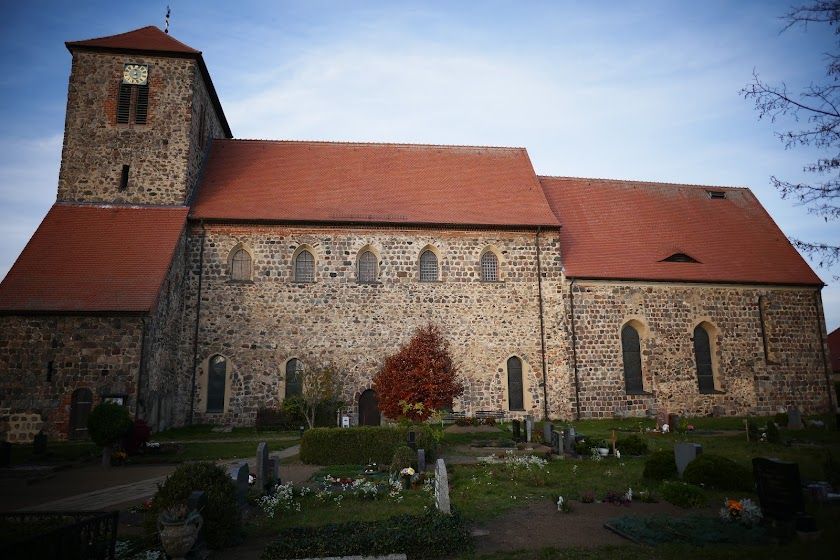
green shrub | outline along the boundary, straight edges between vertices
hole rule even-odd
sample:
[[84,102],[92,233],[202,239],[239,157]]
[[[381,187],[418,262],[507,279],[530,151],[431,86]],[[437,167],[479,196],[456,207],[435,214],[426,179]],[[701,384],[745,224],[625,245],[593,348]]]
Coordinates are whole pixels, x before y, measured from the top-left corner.
[[643,474],[644,478],[655,480],[663,480],[675,477],[677,473],[676,463],[673,450],[666,450],[653,452],[645,463]]
[[767,437],[767,441],[770,443],[781,443],[781,436],[780,431],[775,422],[769,420],[766,431]]
[[582,440],[575,443],[574,447],[575,453],[579,455],[587,456],[591,453],[590,449],[594,446],[587,440]]
[[146,518],[146,529],[151,533],[156,532],[156,523],[159,513],[165,509],[180,503],[185,503],[193,491],[200,490],[206,492],[207,502],[201,513],[204,520],[204,534],[210,548],[218,549],[235,544],[241,539],[241,514],[236,500],[234,483],[223,469],[209,462],[186,463],[178,467],[157,490]]
[[616,441],[616,447],[622,455],[638,456],[647,454],[649,450],[647,444],[644,439],[639,436],[634,434]]
[[681,482],[675,481],[667,481],[662,485],[661,490],[662,497],[670,503],[683,508],[701,508],[706,506],[708,501],[706,496],[703,490],[695,486]]
[[421,516],[403,515],[372,522],[351,522],[313,527],[297,527],[281,530],[275,540],[264,549],[261,560],[271,560],[288,558],[349,556],[356,555],[370,556],[406,552],[408,559],[451,557],[472,551],[473,543],[467,527],[456,512],[451,515],[442,514],[433,509]]
[[752,442],[756,442],[760,440],[759,433],[759,429],[757,424],[752,420],[748,420],[747,425],[748,439]]
[[105,402],[99,405],[90,413],[87,423],[88,431],[91,438],[99,447],[107,447],[112,445],[122,439],[133,428],[133,423],[126,408],[118,404]]
[[416,432],[416,446],[426,450],[427,459],[434,455],[434,440],[431,429],[427,426],[422,426],[331,428],[317,428],[306,431],[301,441],[300,459],[305,463],[321,465],[356,464],[366,464],[372,461],[381,464],[389,464],[397,448],[406,444],[409,430]]
[[786,427],[789,421],[787,413],[782,412],[778,413],[774,416],[774,420],[777,425],[781,427]]
[[751,471],[735,462],[722,456],[704,453],[689,463],[683,474],[683,479],[687,482],[721,490],[755,491],[754,485]]
[[397,472],[406,467],[412,467],[416,468],[417,464],[417,453],[409,447],[404,445],[396,448],[390,464],[390,469],[392,473]]

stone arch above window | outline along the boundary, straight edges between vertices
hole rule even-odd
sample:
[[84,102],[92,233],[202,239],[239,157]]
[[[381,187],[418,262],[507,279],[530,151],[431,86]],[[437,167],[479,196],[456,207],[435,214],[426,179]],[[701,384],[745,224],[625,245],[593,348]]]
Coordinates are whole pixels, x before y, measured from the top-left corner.
[[482,253],[480,258],[481,280],[483,282],[497,282],[501,280],[500,271],[500,260],[498,254],[491,248],[487,248]]
[[718,329],[711,323],[707,321],[702,321],[694,327],[692,337],[698,387],[700,394],[713,394],[719,392],[721,387],[718,369],[717,349]]
[[313,249],[308,246],[303,246],[298,248],[293,257],[294,275],[294,281],[300,283],[311,283],[315,282],[316,270],[316,263]]
[[357,281],[360,283],[374,283],[378,281],[379,275],[379,256],[371,246],[367,245],[360,250],[357,257]]
[[303,362],[297,358],[290,358],[285,365],[285,379],[284,398],[288,398],[301,395],[303,390],[304,368]]
[[432,246],[427,246],[421,251],[419,259],[419,280],[422,282],[437,282],[440,278],[440,273],[439,256],[436,250]]
[[240,282],[248,282],[253,280],[253,256],[249,250],[244,244],[239,243],[231,250],[228,260],[228,267],[230,280]]

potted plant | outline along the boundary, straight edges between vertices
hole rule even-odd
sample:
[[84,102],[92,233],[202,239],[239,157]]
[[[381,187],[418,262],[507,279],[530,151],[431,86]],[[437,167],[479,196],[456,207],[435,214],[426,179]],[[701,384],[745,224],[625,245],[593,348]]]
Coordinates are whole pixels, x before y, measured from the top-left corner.
[[602,457],[606,457],[609,453],[609,448],[607,442],[604,440],[594,440],[591,445],[596,448],[598,453]]
[[414,469],[410,467],[406,467],[400,471],[400,477],[402,484],[403,490],[408,490],[411,484],[411,480],[415,473]]
[[88,431],[91,438],[102,450],[102,467],[111,467],[113,446],[120,441],[134,425],[126,408],[114,403],[104,402],[98,406],[90,413],[87,423]]
[[195,543],[203,524],[202,516],[195,510],[190,511],[183,502],[162,511],[158,518],[158,531],[164,550],[172,560],[182,559],[189,553]]

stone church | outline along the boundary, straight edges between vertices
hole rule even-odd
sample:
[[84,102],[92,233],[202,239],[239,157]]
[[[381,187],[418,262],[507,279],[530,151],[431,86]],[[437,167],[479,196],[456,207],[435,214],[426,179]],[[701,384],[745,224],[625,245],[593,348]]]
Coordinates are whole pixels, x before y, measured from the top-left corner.
[[117,401],[158,429],[188,423],[253,424],[258,409],[275,407],[300,390],[308,369],[331,365],[343,374],[347,406],[360,424],[380,422],[372,379],[384,361],[426,323],[436,324],[448,340],[466,390],[453,407],[470,415],[482,410],[565,419],[649,414],[662,409],[685,414],[769,414],[794,403],[810,414],[833,407],[820,282],[749,189],[536,175],[524,148],[234,139],[201,53],[152,26],[117,35],[65,43],[72,57],[63,148],[56,201],[0,286],[0,411],[9,440],[24,441],[41,427],[56,438],[85,437],[88,410],[105,400]]

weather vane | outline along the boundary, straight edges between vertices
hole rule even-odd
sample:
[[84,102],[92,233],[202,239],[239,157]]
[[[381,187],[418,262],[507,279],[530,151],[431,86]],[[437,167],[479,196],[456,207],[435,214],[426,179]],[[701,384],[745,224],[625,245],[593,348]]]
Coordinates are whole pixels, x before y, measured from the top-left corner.
[[170,16],[171,11],[169,6],[167,4],[167,9],[165,17],[165,28],[164,32],[168,34],[169,30]]

